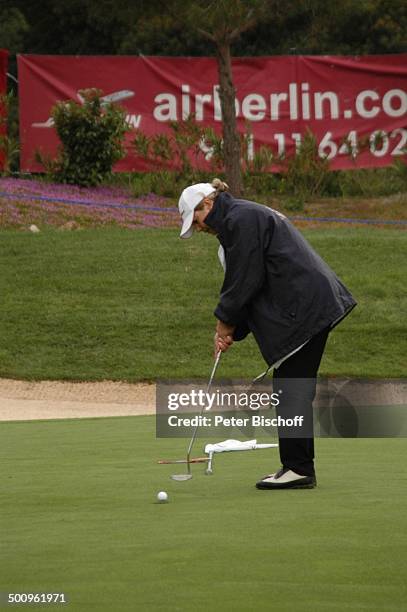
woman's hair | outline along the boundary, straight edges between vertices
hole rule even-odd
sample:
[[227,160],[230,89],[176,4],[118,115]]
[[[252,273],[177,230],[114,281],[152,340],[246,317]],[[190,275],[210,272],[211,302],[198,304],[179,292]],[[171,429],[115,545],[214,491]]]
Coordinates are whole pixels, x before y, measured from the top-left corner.
[[208,197],[212,197],[214,199],[222,192],[227,191],[229,188],[228,183],[224,182],[218,178],[214,178],[211,183],[211,184],[214,188],[216,190],[214,194],[212,194]]
[[[211,183],[212,187],[216,190],[214,192],[207,196],[207,198],[214,200],[215,200],[220,193],[228,190],[229,188],[228,184],[227,183],[222,181],[218,178],[214,178]],[[197,206],[196,206],[195,210],[202,210],[204,205],[203,206],[203,201]]]

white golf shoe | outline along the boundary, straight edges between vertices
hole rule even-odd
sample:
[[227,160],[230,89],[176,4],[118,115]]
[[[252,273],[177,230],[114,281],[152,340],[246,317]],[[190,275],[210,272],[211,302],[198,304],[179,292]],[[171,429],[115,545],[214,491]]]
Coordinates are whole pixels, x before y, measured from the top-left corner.
[[280,470],[273,474],[266,476],[255,484],[257,489],[287,489],[314,488],[316,485],[316,480],[315,476],[300,475],[288,468],[282,467]]

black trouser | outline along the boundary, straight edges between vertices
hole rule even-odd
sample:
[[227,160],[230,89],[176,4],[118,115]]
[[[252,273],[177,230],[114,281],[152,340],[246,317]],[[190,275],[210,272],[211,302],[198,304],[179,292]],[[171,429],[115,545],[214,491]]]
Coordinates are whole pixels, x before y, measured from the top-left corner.
[[[283,362],[278,369],[274,369],[273,376],[273,388],[275,392],[278,386],[283,387],[284,391],[280,397],[280,403],[276,413],[286,418],[289,411],[289,416],[299,411],[295,408],[296,404],[308,425],[308,431],[312,431],[313,416],[312,411],[312,403],[315,397],[317,373],[322,357],[330,329],[327,328],[308,341],[305,346]],[[302,475],[311,476],[315,474],[314,467],[314,437],[297,438],[284,436],[282,428],[279,432],[279,451],[282,465]],[[285,379],[294,379],[300,379],[296,390],[296,383],[284,383]],[[297,389],[301,389],[300,398]],[[298,406],[298,399],[302,405]]]

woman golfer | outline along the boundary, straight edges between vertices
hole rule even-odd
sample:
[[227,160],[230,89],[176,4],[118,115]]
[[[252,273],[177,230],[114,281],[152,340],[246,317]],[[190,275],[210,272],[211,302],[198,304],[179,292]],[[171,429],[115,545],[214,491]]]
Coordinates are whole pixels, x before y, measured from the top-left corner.
[[312,402],[315,396],[317,373],[330,330],[344,318],[356,304],[351,294],[328,266],[311,247],[296,228],[280,213],[260,204],[235,198],[227,192],[227,185],[217,178],[211,183],[201,183],[185,188],[179,200],[179,210],[182,220],[181,238],[190,238],[195,230],[215,235],[220,243],[219,255],[225,274],[218,304],[214,312],[217,319],[215,338],[215,352],[228,350],[235,340],[241,340],[252,332],[269,369],[273,368],[274,388],[281,391],[278,413],[282,416],[301,414],[304,418],[306,434],[299,437],[279,429],[279,449],[282,468],[261,479],[255,486],[261,489],[312,488],[316,485],[314,462],[314,443],[312,427]]

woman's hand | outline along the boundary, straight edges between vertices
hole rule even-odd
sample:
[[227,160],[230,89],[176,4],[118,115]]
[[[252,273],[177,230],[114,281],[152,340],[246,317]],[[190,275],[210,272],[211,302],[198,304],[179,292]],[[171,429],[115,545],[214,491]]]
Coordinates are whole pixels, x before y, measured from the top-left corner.
[[218,319],[214,340],[214,350],[215,358],[219,351],[224,352],[228,350],[233,343],[233,333],[235,329],[235,326],[230,326],[219,320]]

